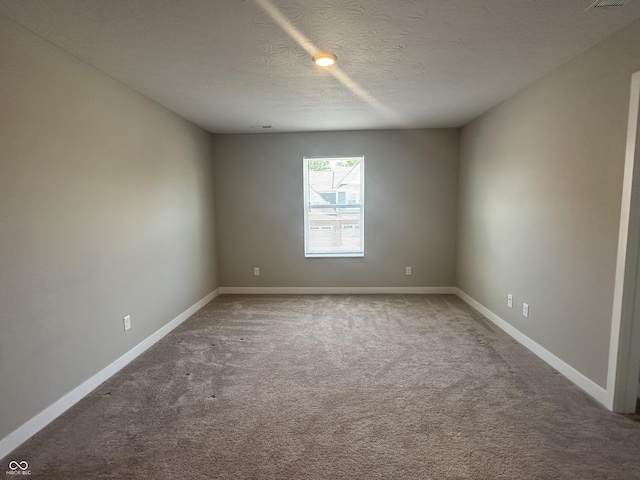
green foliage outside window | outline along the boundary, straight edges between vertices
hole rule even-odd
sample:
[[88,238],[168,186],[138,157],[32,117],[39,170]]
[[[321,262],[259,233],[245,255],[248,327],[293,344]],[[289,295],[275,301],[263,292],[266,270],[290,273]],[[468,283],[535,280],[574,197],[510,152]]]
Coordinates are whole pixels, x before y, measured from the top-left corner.
[[326,171],[331,170],[330,163],[328,160],[309,160],[308,165],[309,170],[316,171]]
[[[316,160],[309,160],[308,165],[309,170],[314,171],[327,171],[332,170],[331,161],[322,159]],[[333,161],[333,165],[339,167],[354,167],[358,165],[360,161],[357,159],[349,159],[347,160],[337,161]]]
[[337,166],[344,167],[353,167],[359,164],[360,161],[356,159],[351,159],[344,161],[340,161],[336,163]]

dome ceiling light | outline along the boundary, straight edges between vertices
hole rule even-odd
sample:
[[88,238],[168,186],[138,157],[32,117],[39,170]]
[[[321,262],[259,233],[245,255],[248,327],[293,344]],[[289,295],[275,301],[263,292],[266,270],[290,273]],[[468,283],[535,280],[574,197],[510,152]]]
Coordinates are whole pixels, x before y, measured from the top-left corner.
[[337,61],[337,57],[335,55],[328,53],[321,53],[313,56],[313,60],[318,66],[327,67],[333,65]]

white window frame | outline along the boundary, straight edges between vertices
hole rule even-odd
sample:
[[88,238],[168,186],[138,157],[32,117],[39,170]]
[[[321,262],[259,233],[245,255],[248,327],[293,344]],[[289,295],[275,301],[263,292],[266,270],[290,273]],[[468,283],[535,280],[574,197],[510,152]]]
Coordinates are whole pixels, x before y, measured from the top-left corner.
[[[343,155],[345,156],[325,157],[303,157],[303,185],[304,235],[304,252],[305,258],[329,258],[352,257],[364,257],[364,207],[365,203],[364,188],[365,180],[364,155]],[[309,210],[309,190],[308,186],[309,176],[309,171],[308,167],[309,161],[316,160],[341,161],[346,161],[352,159],[358,159],[360,162],[360,189],[359,193],[360,203],[358,204],[360,208],[360,220],[359,224],[360,242],[361,249],[359,251],[341,252],[309,252],[309,237],[308,232],[310,231],[308,214]],[[336,202],[338,197],[336,193]],[[347,205],[348,203],[348,194],[347,196]]]

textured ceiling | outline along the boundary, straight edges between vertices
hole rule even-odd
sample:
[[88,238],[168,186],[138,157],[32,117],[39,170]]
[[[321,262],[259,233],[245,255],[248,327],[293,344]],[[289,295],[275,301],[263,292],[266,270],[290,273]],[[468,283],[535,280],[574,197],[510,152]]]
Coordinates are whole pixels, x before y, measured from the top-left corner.
[[[210,132],[224,133],[253,131],[250,126],[273,125],[275,131],[296,131],[461,126],[540,77],[640,17],[640,1],[634,0],[625,7],[588,9],[592,0],[123,0],[0,0],[1,13]],[[311,63],[311,54],[319,50],[334,52],[338,57],[337,68],[322,70]]]

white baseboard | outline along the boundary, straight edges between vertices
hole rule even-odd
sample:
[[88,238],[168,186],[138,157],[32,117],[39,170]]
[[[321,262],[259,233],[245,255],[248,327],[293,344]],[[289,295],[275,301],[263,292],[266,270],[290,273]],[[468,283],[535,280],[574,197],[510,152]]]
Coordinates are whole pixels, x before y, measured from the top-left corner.
[[[596,384],[569,365],[535,342],[462,291],[454,287],[222,287],[215,290],[179,315],[112,363],[51,405],[0,441],[0,458],[4,458],[39,431],[61,415],[101,384],[128,364],[220,294],[455,294],[487,318],[512,337],[601,403],[605,404],[606,390]],[[640,398],[640,383],[638,389]]]
[[456,288],[454,287],[220,287],[220,294],[456,294]]
[[568,364],[525,335],[517,329],[458,288],[456,288],[456,294],[464,301],[508,334],[513,338],[551,366],[599,402],[606,406],[606,390],[576,370]]
[[23,443],[65,412],[92,391],[177,327],[205,305],[219,295],[221,289],[216,289],[205,297],[189,308],[109,365],[58,400],[0,441],[0,458],[4,458]]

